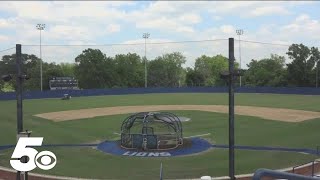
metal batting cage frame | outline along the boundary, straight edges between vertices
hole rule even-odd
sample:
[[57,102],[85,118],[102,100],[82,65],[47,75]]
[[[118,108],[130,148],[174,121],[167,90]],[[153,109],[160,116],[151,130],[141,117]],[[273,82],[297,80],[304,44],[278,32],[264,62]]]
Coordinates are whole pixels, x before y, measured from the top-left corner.
[[183,144],[182,129],[182,124],[178,116],[171,113],[165,112],[141,112],[132,115],[126,118],[123,122],[121,128],[121,147],[127,149],[150,150],[165,150],[177,148],[178,146]]

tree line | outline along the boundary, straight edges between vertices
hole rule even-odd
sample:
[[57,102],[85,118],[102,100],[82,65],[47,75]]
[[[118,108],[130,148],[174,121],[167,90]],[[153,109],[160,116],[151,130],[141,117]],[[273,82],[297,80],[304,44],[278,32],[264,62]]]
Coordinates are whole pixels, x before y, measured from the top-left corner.
[[[187,58],[180,52],[174,52],[161,55],[152,60],[148,60],[145,67],[145,58],[141,57],[137,53],[118,54],[113,57],[108,56],[99,49],[93,49],[89,48],[84,50],[74,59],[74,63],[62,63],[58,64],[54,63],[43,62],[43,89],[49,89],[49,80],[55,77],[75,77],[79,82],[79,87],[84,89],[101,88],[114,88],[145,87],[145,70],[147,70],[147,87],[171,87],[194,86],[225,86],[226,82],[220,78],[220,72],[228,70],[228,58],[221,55],[209,56],[203,55],[195,59],[193,67],[183,68]],[[249,86],[296,87],[314,87],[316,83],[317,67],[320,67],[320,54],[318,48],[312,47],[310,48],[302,44],[292,44],[288,49],[287,54],[291,62],[287,64],[285,57],[274,54],[259,60],[253,59],[247,64],[248,68],[244,72],[242,79],[242,86]],[[24,83],[25,90],[40,90],[40,58],[32,54],[22,54],[23,66],[23,72],[31,78]],[[15,54],[2,56],[0,63],[0,74],[15,74]],[[15,79],[9,82],[4,82],[0,79],[0,88],[2,91],[9,87],[15,88]],[[235,66],[237,69],[240,65],[236,63]],[[320,78],[318,78],[318,84],[320,84]]]

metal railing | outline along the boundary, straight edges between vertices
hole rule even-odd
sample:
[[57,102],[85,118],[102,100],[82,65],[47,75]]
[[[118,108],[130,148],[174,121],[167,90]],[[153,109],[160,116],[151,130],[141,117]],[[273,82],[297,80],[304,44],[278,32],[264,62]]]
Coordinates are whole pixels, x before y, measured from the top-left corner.
[[315,174],[315,164],[320,164],[320,160],[314,160],[312,163],[312,175],[314,178]]
[[315,169],[315,165],[319,163],[320,163],[320,160],[316,160],[303,164],[292,167],[292,173],[295,173],[295,170],[300,167],[305,166],[309,164],[311,164],[311,176],[315,176],[315,172],[316,174]]
[[259,170],[255,171],[253,178],[253,180],[259,180],[263,178],[261,177],[270,177],[276,179],[282,179],[299,180],[319,180],[319,178],[318,178],[307,176],[296,174],[285,172],[272,170],[266,169],[257,169]]

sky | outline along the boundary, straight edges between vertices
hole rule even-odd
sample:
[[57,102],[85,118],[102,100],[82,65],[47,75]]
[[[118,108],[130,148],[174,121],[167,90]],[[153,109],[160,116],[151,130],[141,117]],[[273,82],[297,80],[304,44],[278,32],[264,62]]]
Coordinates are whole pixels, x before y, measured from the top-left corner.
[[[0,8],[0,51],[22,43],[22,53],[30,53],[40,56],[40,31],[36,29],[36,24],[41,23],[46,24],[45,30],[41,31],[42,49],[42,57],[45,62],[74,62],[74,58],[86,48],[96,48],[102,50],[108,57],[120,53],[136,53],[144,57],[145,49],[144,40],[141,35],[146,32],[151,34],[147,41],[146,54],[148,59],[152,59],[165,53],[180,51],[187,59],[186,66],[193,66],[196,58],[204,54],[211,56],[221,54],[228,57],[228,38],[235,37],[235,59],[240,62],[239,43],[236,29],[243,29],[244,32],[240,40],[246,40],[282,44],[302,43],[308,46],[320,47],[320,2],[313,1],[192,1],[60,1],[2,1]],[[288,46],[258,44],[245,42],[241,42],[241,64],[243,68],[253,59],[269,58],[271,53],[285,56]],[[207,40],[215,40],[222,39],[224,40],[190,43],[155,44],[160,42]],[[137,45],[87,46],[90,45],[117,44],[131,44],[138,43]],[[14,53],[14,49],[0,52],[0,56],[8,53]],[[69,45],[67,46],[45,46],[47,45]]]

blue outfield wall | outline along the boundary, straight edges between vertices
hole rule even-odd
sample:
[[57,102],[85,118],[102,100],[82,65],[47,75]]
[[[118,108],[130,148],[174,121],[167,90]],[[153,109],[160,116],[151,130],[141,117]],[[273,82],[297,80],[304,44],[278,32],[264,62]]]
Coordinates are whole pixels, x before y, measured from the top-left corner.
[[[59,90],[49,91],[51,90],[40,92],[42,91],[25,91],[23,97],[26,99],[57,98],[61,98],[65,94],[69,94],[73,97],[86,96],[113,95],[137,94],[160,93],[224,93],[228,92],[228,87],[181,87],[179,88],[123,88],[101,89],[96,89],[74,90]],[[234,91],[237,93],[262,93],[285,94],[289,94],[312,95],[320,95],[320,88],[302,87],[291,87],[293,88],[285,87],[239,87]],[[9,92],[7,93],[0,93],[0,100],[12,100],[17,98],[15,92]]]

